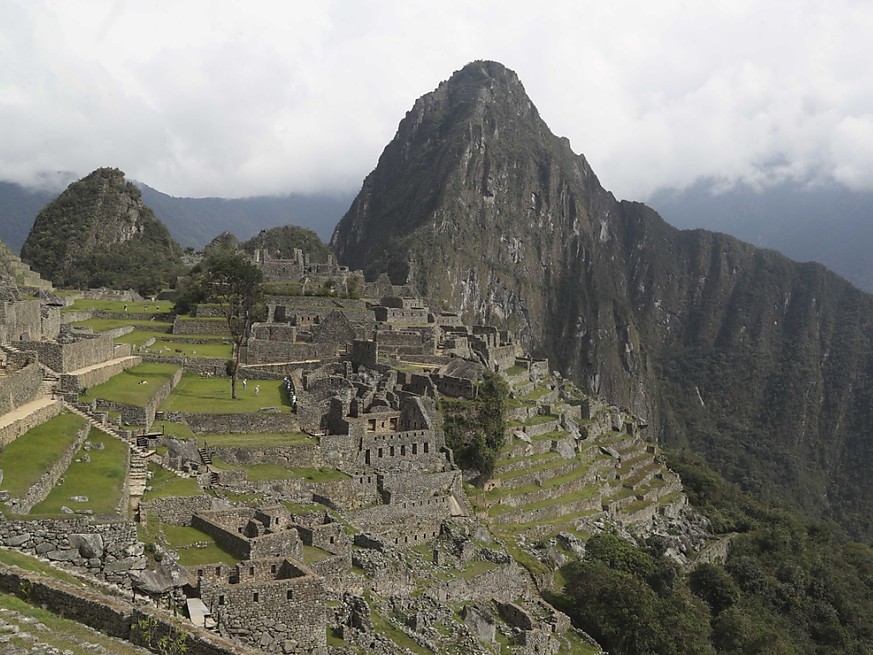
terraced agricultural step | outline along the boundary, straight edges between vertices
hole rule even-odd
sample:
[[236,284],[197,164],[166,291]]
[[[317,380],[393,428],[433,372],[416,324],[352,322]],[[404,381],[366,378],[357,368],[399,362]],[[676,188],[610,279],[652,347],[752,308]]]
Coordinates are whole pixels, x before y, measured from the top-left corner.
[[501,507],[499,512],[488,511],[493,521],[505,524],[527,524],[547,521],[572,514],[601,509],[602,500],[599,494],[592,488],[591,495],[579,491],[569,494],[550,498],[539,502],[508,509]]

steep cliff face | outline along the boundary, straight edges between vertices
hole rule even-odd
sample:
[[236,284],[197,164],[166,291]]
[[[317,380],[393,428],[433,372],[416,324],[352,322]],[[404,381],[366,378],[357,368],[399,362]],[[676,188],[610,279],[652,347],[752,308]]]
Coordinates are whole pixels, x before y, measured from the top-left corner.
[[96,286],[133,287],[150,294],[171,282],[181,268],[181,250],[164,227],[142,201],[139,189],[125,180],[123,172],[117,169],[101,168],[73,184],[40,212],[22,248],[21,259],[57,286],[79,287]]
[[567,140],[551,135],[515,74],[495,62],[473,62],[414,104],[335,232],[331,243],[340,261],[374,276],[386,270],[396,283],[409,277],[425,296],[445,298],[472,319],[510,326],[529,349],[549,356],[555,367],[587,388],[648,418],[667,445],[691,445],[749,488],[793,502],[813,516],[837,516],[854,535],[872,535],[873,493],[862,485],[864,467],[873,461],[873,361],[870,326],[873,322],[872,299],[820,266],[796,263],[717,233],[675,231],[644,205],[617,201],[601,185],[583,157],[573,153]]

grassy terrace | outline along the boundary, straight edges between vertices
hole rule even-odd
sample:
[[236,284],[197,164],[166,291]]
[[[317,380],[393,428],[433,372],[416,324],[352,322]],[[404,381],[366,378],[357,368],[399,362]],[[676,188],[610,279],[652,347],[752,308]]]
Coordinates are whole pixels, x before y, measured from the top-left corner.
[[250,433],[248,434],[201,434],[196,436],[198,447],[256,447],[260,448],[267,447],[297,445],[317,445],[317,438],[303,433]]
[[[107,636],[80,623],[60,617],[46,610],[29,604],[17,597],[7,594],[0,594],[0,608],[17,613],[13,614],[4,613],[3,620],[19,627],[21,632],[33,632],[40,641],[64,653],[75,655],[91,655],[98,650],[119,655],[148,655],[149,651],[134,646],[128,642]],[[37,652],[33,644],[22,636],[6,633],[4,645],[21,650],[4,650],[4,652]],[[43,624],[46,630],[34,629],[35,624]]]
[[488,510],[489,516],[494,517],[513,512],[521,512],[530,510],[534,510],[561,505],[571,505],[577,502],[591,498],[598,490],[597,486],[589,485],[579,490],[563,495],[528,504],[512,507],[500,505],[491,506]]
[[0,549],[0,563],[8,565],[12,565],[30,571],[77,586],[82,587],[87,586],[83,582],[68,572],[53,566],[42,560],[20,552],[9,550],[4,549]]
[[172,323],[162,322],[154,320],[143,320],[97,318],[71,323],[74,327],[88,327],[98,333],[122,327],[131,326],[149,330],[155,332],[170,332],[173,326]]
[[[179,367],[173,364],[151,363],[144,363],[125,370],[104,383],[96,386],[80,396],[84,402],[90,402],[98,398],[111,401],[144,408],[150,402],[161,386],[170,380]],[[145,380],[149,384],[141,384]]]
[[173,303],[168,301],[132,301],[128,302],[122,301],[89,299],[79,298],[71,306],[63,308],[61,312],[84,311],[102,311],[124,313],[127,306],[127,313],[146,314],[164,314],[172,312],[173,307]]
[[[51,515],[60,514],[62,505],[75,510],[90,510],[96,515],[111,515],[115,513],[123,492],[124,481],[128,450],[126,443],[92,428],[89,441],[94,444],[101,442],[105,445],[103,449],[80,450],[66,472],[60,484],[56,485],[46,498],[32,509],[31,515]],[[86,496],[89,500],[85,502],[74,502],[69,499],[73,496]],[[92,461],[86,462],[80,458],[87,454]]]
[[62,454],[75,440],[77,432],[86,424],[85,419],[71,413],[64,413],[29,431],[6,446],[0,454],[0,470],[4,471],[3,486],[13,498],[20,497],[59,459]]
[[325,468],[321,469],[310,467],[284,467],[272,464],[257,464],[244,466],[231,464],[215,459],[213,463],[213,468],[227,470],[245,470],[250,481],[263,481],[302,478],[312,482],[327,482],[348,479],[348,475],[338,470]]
[[218,563],[225,563],[231,565],[236,565],[240,561],[231,554],[219,547],[211,536],[193,527],[172,525],[162,522],[159,517],[149,513],[146,525],[138,524],[138,533],[140,540],[146,543],[158,543],[179,553],[179,563],[183,566],[193,566]]
[[[171,333],[146,329],[137,329],[132,332],[121,336],[114,339],[115,343],[129,344],[135,346],[143,346],[149,339],[153,338],[157,340],[161,340],[173,348],[178,347],[180,343],[187,343],[195,340],[209,343],[203,345],[224,343],[227,338],[219,335],[175,335]],[[194,345],[194,348],[199,350],[199,346]]]
[[524,421],[515,420],[507,421],[505,426],[510,427],[532,426],[552,422],[558,419],[558,416],[544,415],[536,415]]
[[159,339],[146,351],[152,354],[173,357],[186,357],[230,359],[232,355],[232,345],[216,341],[215,343],[201,344],[195,344],[169,340]]
[[[498,472],[498,477],[500,477],[499,471],[503,467],[511,465],[522,461],[530,463],[541,462],[547,460],[553,460],[561,457],[559,453],[548,451],[549,452],[539,453],[531,455],[525,455],[513,456],[500,459],[496,463],[495,468]],[[504,446],[503,451],[505,452],[511,450],[511,446]]]
[[577,480],[583,477],[589,472],[590,462],[579,462],[577,467],[567,473],[547,479],[540,484],[531,484],[511,489],[507,488],[500,488],[494,489],[485,493],[485,498],[490,501],[494,501],[507,496],[520,496],[528,493],[532,493],[544,489],[552,489]]
[[189,496],[200,495],[204,493],[194,478],[183,478],[170,471],[154,464],[149,462],[148,467],[152,475],[143,497],[143,501],[172,496]]
[[231,382],[227,379],[204,378],[187,372],[168,399],[159,407],[159,411],[175,411],[179,412],[224,414],[239,413],[257,413],[262,407],[274,407],[285,413],[290,413],[291,409],[286,396],[282,390],[282,382],[278,380],[250,380],[245,388],[241,379],[237,382],[237,399],[231,398]]

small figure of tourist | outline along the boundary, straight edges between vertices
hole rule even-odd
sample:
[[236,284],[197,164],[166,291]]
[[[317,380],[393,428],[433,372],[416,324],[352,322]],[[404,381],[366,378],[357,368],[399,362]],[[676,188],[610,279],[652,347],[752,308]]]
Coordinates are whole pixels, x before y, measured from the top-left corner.
[[255,387],[255,395],[257,396],[259,395],[260,387],[261,386],[257,385]]

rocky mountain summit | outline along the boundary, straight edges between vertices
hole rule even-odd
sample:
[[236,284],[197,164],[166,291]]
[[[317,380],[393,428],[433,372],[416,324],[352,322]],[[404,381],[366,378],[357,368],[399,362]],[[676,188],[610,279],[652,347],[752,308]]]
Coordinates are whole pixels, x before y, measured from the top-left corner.
[[138,188],[127,180],[119,169],[101,168],[71,185],[39,213],[22,248],[21,256],[23,261],[58,286],[83,288],[105,286],[120,288],[132,287],[141,292],[150,294],[171,283],[181,267],[181,249],[170,236],[166,228],[143,202]]
[[793,504],[808,516],[837,520],[852,536],[869,538],[873,532],[873,493],[863,481],[873,457],[873,299],[818,264],[799,264],[718,233],[675,230],[643,204],[616,200],[600,183],[584,157],[573,152],[568,141],[552,135],[514,73],[496,62],[471,62],[413,105],[334,234],[331,243],[341,263],[364,270],[369,278],[386,271],[394,283],[413,282],[420,293],[460,308],[468,320],[507,325],[528,350],[547,356],[570,379],[647,419],[661,443],[674,447],[691,446],[749,490]]

